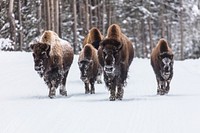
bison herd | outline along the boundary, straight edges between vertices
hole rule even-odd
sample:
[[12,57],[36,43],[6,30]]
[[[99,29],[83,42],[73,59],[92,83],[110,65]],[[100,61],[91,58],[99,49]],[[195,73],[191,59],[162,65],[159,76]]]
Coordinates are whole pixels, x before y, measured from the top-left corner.
[[[82,49],[79,54],[78,63],[77,61],[80,71],[80,78],[84,84],[85,88],[85,94],[95,94],[95,82],[102,83],[101,77],[102,75],[106,86],[110,92],[109,100],[112,101],[117,100],[123,100],[124,88],[127,84],[126,80],[128,75],[129,68],[131,64],[134,57],[134,48],[132,43],[124,33],[121,30],[120,26],[116,24],[111,24],[107,31],[107,35],[103,36],[97,27],[93,27],[85,37],[83,42]],[[61,39],[55,32],[49,30],[44,32],[41,36],[39,40],[30,46],[32,50],[33,54],[34,64],[34,68],[47,85],[49,90],[49,97],[53,99],[56,95],[56,90],[59,86],[59,91],[62,96],[67,96],[66,82],[69,71],[73,61],[74,56],[73,49],[69,42]],[[168,94],[170,87],[170,82],[173,76],[173,53],[166,40],[162,38],[158,42],[156,46],[152,51],[150,60],[153,70],[155,74],[158,86],[157,91],[157,95],[163,95]]]

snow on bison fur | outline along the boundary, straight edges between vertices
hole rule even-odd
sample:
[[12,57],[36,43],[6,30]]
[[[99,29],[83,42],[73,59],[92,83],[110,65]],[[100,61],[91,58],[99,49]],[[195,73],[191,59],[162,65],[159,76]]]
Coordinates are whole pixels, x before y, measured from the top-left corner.
[[101,65],[103,68],[104,76],[104,80],[106,85],[110,92],[110,98],[109,96],[110,101],[114,101],[116,99],[122,100],[124,92],[124,91],[123,87],[126,85],[126,81],[128,73],[129,67],[130,66],[134,56],[134,49],[132,44],[130,40],[122,33],[120,27],[116,24],[112,24],[108,29],[106,38],[103,39],[98,50],[98,55],[99,61]]
[[38,74],[43,78],[49,89],[49,95],[47,95],[51,98],[54,98],[56,94],[56,90],[60,85],[60,94],[64,96],[67,96],[66,85],[66,81],[70,67],[73,61],[74,54],[72,48],[68,42],[60,39],[56,33],[52,31],[45,31],[41,37],[40,41],[36,43],[31,45],[31,48],[33,52],[34,63],[34,67]]
[[[95,92],[95,89],[94,84],[97,79],[98,73],[98,69],[100,66],[99,61],[98,63],[97,50],[90,44],[86,44],[83,48],[81,52],[80,53],[78,61],[79,68],[81,73],[81,77],[80,75],[81,80],[85,83],[85,94],[91,93],[92,94],[96,93]],[[89,84],[91,85],[91,89],[90,90]]]
[[160,95],[168,94],[168,93],[170,89],[170,83],[173,76],[173,65],[174,61],[173,58],[173,54],[171,48],[169,48],[167,41],[164,39],[160,39],[157,44],[155,48],[152,50],[151,57],[151,64],[153,69],[156,76],[157,84],[158,85],[157,94]]

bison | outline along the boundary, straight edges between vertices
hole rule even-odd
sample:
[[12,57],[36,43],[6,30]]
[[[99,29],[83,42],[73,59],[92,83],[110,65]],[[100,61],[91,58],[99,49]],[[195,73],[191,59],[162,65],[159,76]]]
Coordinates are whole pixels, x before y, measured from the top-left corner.
[[[98,73],[99,64],[97,54],[97,50],[90,44],[86,44],[83,48],[81,52],[80,53],[78,61],[79,68],[81,73],[81,77],[80,75],[81,80],[85,83],[85,94],[91,93],[92,94],[96,93],[95,92],[95,89],[94,84],[97,79]],[[91,89],[89,89],[89,84],[91,85]]]
[[112,24],[108,29],[106,38],[103,39],[98,50],[98,58],[100,63],[103,68],[104,78],[105,83],[110,92],[110,96],[108,100],[113,101],[116,99],[122,100],[124,92],[123,86],[124,87],[125,86],[129,68],[134,57],[134,50],[133,46],[131,42],[121,31],[120,27],[116,24]]
[[170,83],[173,76],[173,66],[174,62],[172,50],[168,45],[167,41],[163,38],[159,40],[156,46],[152,51],[151,56],[151,65],[156,76],[157,84],[158,85],[157,92],[158,95],[163,95],[168,94],[168,93],[170,89]]
[[73,50],[69,43],[66,41],[61,41],[61,40],[55,32],[51,31],[45,31],[42,36],[40,41],[30,46],[33,52],[34,64],[35,71],[37,71],[39,75],[43,78],[49,89],[49,95],[47,95],[51,98],[54,98],[56,94],[56,90],[60,85],[60,94],[64,96],[67,96],[66,85],[66,78],[67,78],[70,67],[73,61],[74,53],[73,55]]
[[[83,42],[83,47],[87,44],[91,44],[94,48],[98,50],[99,46],[99,44],[102,40],[103,39],[103,35],[101,33],[98,28],[94,27],[93,27],[86,36]],[[101,66],[99,65],[98,71],[97,82],[99,84],[103,83],[102,82],[102,75],[103,71]]]

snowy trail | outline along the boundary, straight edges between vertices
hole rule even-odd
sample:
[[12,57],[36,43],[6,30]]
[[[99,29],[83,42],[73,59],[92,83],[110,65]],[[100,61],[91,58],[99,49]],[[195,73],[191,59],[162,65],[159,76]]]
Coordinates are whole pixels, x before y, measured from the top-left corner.
[[171,84],[171,89],[169,95],[165,96],[156,96],[156,84],[155,77],[148,59],[134,59],[129,72],[129,77],[127,86],[125,89],[124,99],[121,101],[116,101],[112,102],[108,100],[109,93],[105,88],[105,84],[96,85],[96,95],[84,95],[84,85],[79,78],[79,71],[77,63],[77,56],[76,56],[68,77],[67,83],[68,97],[63,97],[59,95],[57,90],[57,97],[54,99],[49,99],[47,95],[48,91],[46,86],[33,69],[33,61],[31,53],[17,52],[10,53],[8,52],[0,52],[0,59],[1,63],[0,70],[0,86],[0,133],[64,133],[62,132],[76,133],[133,133],[199,133],[200,129],[199,125],[200,119],[200,103],[199,105],[200,97],[199,81],[200,77],[200,61],[196,60],[176,61],[174,68],[174,77]]

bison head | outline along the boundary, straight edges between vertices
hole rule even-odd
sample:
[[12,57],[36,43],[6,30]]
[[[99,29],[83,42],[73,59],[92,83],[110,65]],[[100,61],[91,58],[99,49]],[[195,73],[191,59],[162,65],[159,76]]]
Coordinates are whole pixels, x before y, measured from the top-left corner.
[[172,73],[173,69],[173,54],[167,53],[168,52],[164,52],[160,54],[158,58],[159,58],[160,69],[162,77],[166,80],[169,78]]
[[93,65],[93,60],[84,59],[84,60],[79,61],[78,63],[81,74],[81,77],[80,77],[83,82],[88,83],[89,81],[88,76],[90,72],[91,74],[91,68],[90,70],[92,63]]
[[35,43],[37,44],[33,44],[30,46],[33,52],[34,63],[34,67],[35,69],[41,77],[43,76],[45,68],[46,65],[49,57],[50,47],[50,45],[45,43]]
[[115,71],[117,64],[119,64],[120,58],[120,51],[122,48],[122,44],[118,41],[115,39],[106,39],[102,41],[100,45],[101,45],[103,53],[102,51],[102,57],[104,61],[104,69],[103,67],[104,72],[108,75],[113,75]]

